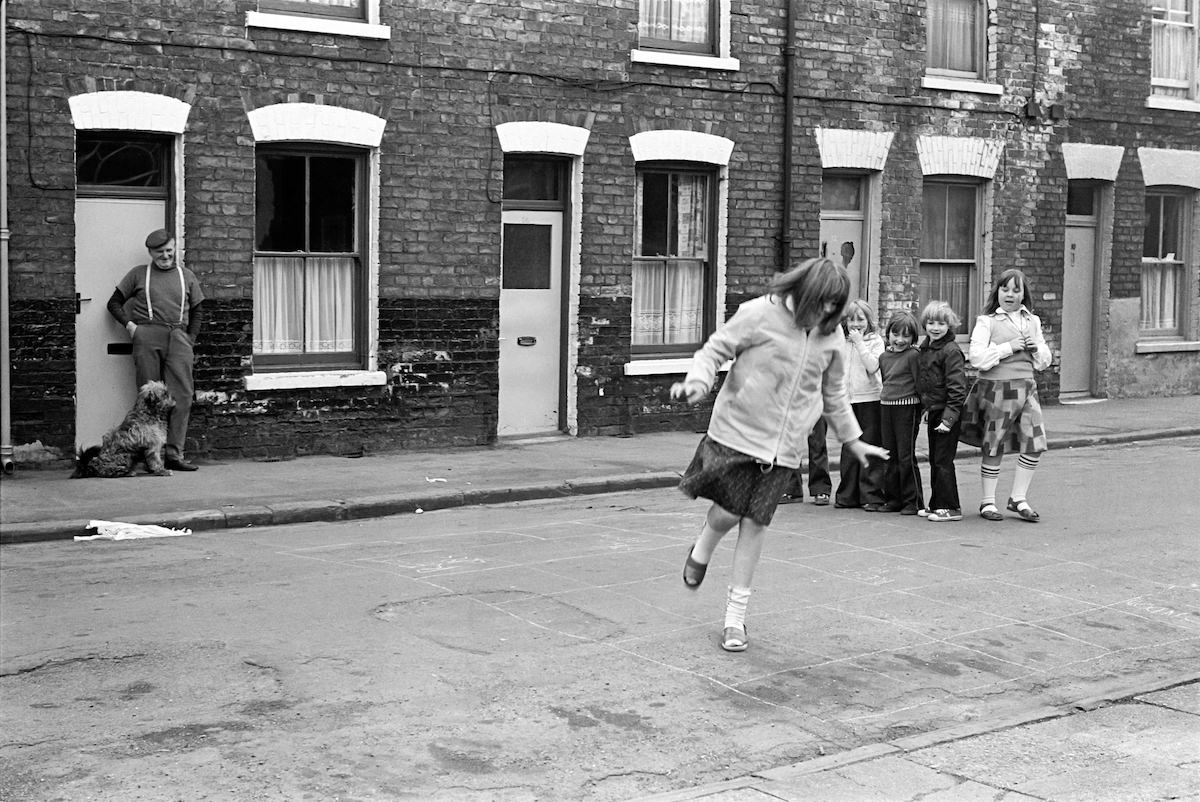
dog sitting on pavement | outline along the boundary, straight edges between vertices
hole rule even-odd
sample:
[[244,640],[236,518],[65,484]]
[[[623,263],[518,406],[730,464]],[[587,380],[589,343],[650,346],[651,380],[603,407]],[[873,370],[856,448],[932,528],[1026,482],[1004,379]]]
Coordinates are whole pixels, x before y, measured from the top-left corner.
[[164,465],[163,450],[166,442],[168,417],[176,405],[165,384],[159,381],[148,381],[140,388],[134,405],[121,424],[104,436],[100,445],[87,448],[79,455],[73,478],[95,477],[112,478],[132,476],[138,462],[144,463],[149,474],[161,476],[173,475]]

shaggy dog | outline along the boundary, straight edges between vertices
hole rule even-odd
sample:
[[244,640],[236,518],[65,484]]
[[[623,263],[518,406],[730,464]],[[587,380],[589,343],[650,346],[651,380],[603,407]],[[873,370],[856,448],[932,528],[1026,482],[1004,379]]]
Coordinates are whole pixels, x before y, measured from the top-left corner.
[[133,475],[133,470],[140,461],[145,463],[148,473],[161,476],[172,475],[164,466],[163,449],[166,441],[168,417],[176,405],[165,384],[159,381],[148,381],[140,388],[134,405],[121,424],[104,436],[101,445],[89,447],[80,454],[72,478],[93,477],[115,478]]

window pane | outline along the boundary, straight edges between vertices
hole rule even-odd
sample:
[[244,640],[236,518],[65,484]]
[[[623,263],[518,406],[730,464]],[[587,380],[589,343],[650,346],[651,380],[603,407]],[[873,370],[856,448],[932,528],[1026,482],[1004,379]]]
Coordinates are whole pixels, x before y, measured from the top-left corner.
[[1141,281],[1141,328],[1173,333],[1178,327],[1178,312],[1180,296],[1180,277],[1182,273],[1181,266],[1174,263],[1143,263]]
[[968,334],[967,321],[971,316],[970,293],[970,278],[973,267],[964,265],[952,265],[922,264],[921,269],[921,283],[918,302],[918,307],[923,309],[926,304],[933,300],[946,301],[962,320],[955,334]]
[[359,19],[365,19],[364,12],[364,0],[259,0],[259,10],[264,11],[281,11],[287,13],[306,14],[320,16]]
[[270,354],[299,353],[303,352],[304,332],[304,261],[302,257],[259,257],[254,260],[254,302],[253,349],[256,354]]
[[1143,242],[1143,258],[1157,259],[1162,257],[1161,243],[1162,215],[1162,198],[1148,195],[1145,199],[1145,224]]
[[256,233],[257,249],[265,251],[302,251],[305,247],[305,158],[300,156],[260,155],[257,159],[256,184]]
[[711,40],[711,4],[714,0],[641,0],[639,19],[639,35],[643,38],[697,44],[708,44]]
[[668,239],[669,187],[671,178],[665,173],[646,173],[642,175],[641,220],[641,231],[640,256],[665,256],[669,254]]
[[972,186],[952,185],[947,189],[947,206],[946,258],[955,259],[975,259],[976,188]]
[[547,225],[507,224],[503,226],[502,289],[548,289],[551,285],[551,227]]
[[670,219],[671,233],[669,244],[671,255],[690,257],[705,258],[707,254],[708,233],[707,218],[707,177],[702,175],[673,175],[671,185],[671,199],[674,212]]
[[503,196],[505,200],[557,201],[561,199],[561,190],[562,162],[549,160],[505,159],[504,174]]
[[1175,196],[1161,197],[1162,205],[1162,215],[1161,258],[1179,261],[1182,257],[1183,202],[1182,198]]
[[1160,0],[1152,4],[1152,71],[1153,91],[1157,94],[1185,98],[1194,97],[1196,90],[1194,82],[1197,67],[1195,53],[1196,21],[1192,15],[1189,0],[1178,0],[1174,2]]
[[305,350],[310,353],[350,351],[354,349],[354,280],[356,261],[354,257],[311,257],[305,260]]
[[673,259],[664,261],[637,261],[633,273],[633,316],[631,341],[633,345],[688,344],[701,342],[703,332],[704,284],[704,263],[696,260]]
[[930,68],[976,73],[978,68],[978,26],[982,21],[978,14],[979,0],[929,0],[927,34],[928,64]]
[[666,263],[661,261],[635,261],[633,272],[633,299],[631,345],[654,345],[663,343],[662,335],[664,312],[664,292],[666,272]]
[[78,138],[76,154],[77,180],[79,184],[131,187],[166,187],[166,179],[167,143],[163,141],[124,139],[91,136],[81,133]]
[[822,181],[822,211],[861,211],[861,190],[862,178],[855,176],[847,176],[825,175]]
[[309,252],[349,252],[355,250],[355,160],[348,158],[326,157],[312,157],[310,161],[310,189]]
[[1071,215],[1090,216],[1095,215],[1095,201],[1096,193],[1094,185],[1086,184],[1080,181],[1068,181],[1067,214]]
[[946,215],[946,202],[947,186],[938,184],[925,183],[923,189],[922,247],[920,256],[924,259],[938,259],[945,258]]

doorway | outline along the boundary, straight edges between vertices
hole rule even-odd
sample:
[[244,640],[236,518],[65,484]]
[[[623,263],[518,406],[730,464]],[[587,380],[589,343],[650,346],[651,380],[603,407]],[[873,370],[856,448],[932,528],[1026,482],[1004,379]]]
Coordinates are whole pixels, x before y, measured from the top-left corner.
[[499,306],[499,361],[498,436],[508,436],[550,433],[561,430],[561,369],[562,245],[563,213],[548,211],[504,211],[503,216],[501,287]]
[[1100,185],[1081,181],[1069,181],[1063,266],[1063,287],[1060,380],[1060,394],[1086,395],[1091,393],[1094,375],[1094,317],[1097,264],[1096,265]]
[[164,137],[123,136],[80,130],[77,143],[77,192],[75,204],[75,279],[76,299],[75,344],[76,348],[75,439],[77,449],[99,444],[104,433],[120,422],[131,407],[136,394],[136,378],[129,335],[107,312],[107,303],[121,277],[134,266],[147,264],[148,254],[143,242],[149,232],[167,225],[169,212],[170,140]]

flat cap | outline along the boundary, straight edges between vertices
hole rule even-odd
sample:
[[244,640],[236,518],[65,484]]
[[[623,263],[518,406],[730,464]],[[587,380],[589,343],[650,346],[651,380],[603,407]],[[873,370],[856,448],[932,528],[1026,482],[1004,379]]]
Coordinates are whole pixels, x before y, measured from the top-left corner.
[[166,229],[159,229],[152,232],[146,237],[145,246],[149,249],[156,249],[162,247],[174,238],[171,232]]

